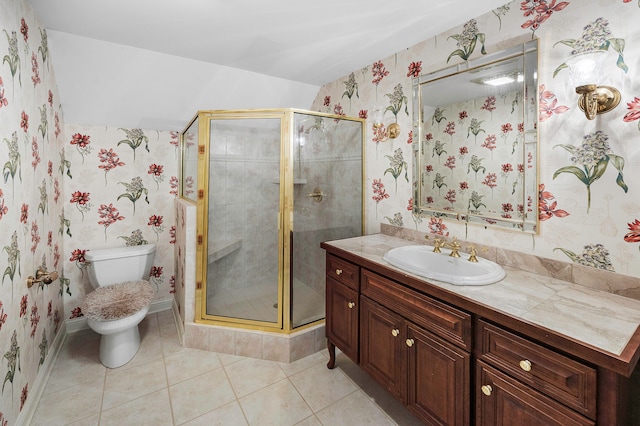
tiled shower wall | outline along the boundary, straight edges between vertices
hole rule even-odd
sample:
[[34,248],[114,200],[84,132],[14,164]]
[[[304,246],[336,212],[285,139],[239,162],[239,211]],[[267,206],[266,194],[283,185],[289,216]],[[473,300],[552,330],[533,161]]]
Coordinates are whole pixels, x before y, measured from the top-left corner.
[[262,281],[265,277],[277,279],[277,259],[278,239],[277,221],[279,206],[280,131],[264,131],[246,126],[230,126],[215,121],[216,134],[223,134],[223,137],[212,137],[210,144],[210,169],[209,192],[210,211],[209,228],[209,246],[239,242],[239,247],[217,261],[209,263],[209,273],[217,278],[215,288],[226,289],[250,286]]

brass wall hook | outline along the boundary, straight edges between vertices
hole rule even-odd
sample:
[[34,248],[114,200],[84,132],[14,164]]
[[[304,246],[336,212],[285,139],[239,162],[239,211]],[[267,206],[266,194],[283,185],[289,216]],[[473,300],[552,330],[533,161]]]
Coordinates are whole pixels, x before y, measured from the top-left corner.
[[42,283],[48,285],[57,279],[58,279],[59,275],[57,271],[48,272],[45,268],[39,267],[36,272],[35,277],[31,276],[27,277],[27,285],[30,289],[34,284],[38,283]]

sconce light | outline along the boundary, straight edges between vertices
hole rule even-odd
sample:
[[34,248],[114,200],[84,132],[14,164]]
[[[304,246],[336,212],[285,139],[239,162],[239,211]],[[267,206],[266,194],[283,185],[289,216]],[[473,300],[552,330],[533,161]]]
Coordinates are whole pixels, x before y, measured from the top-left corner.
[[[398,137],[400,133],[400,126],[396,123],[392,123],[386,128],[386,132],[383,132],[384,126],[384,110],[378,109],[373,109],[372,114],[373,126],[376,133],[379,137],[378,140],[383,143],[389,139],[394,139]],[[382,133],[385,133],[383,137]]]
[[597,84],[602,74],[602,61],[606,55],[606,50],[596,50],[588,52],[571,55],[566,61],[566,65],[570,68],[570,77],[577,93],[581,95],[578,104],[580,108],[589,120],[594,119],[597,114],[601,114],[609,111],[615,108],[619,103],[621,99],[620,93],[616,88],[609,86],[598,86]]

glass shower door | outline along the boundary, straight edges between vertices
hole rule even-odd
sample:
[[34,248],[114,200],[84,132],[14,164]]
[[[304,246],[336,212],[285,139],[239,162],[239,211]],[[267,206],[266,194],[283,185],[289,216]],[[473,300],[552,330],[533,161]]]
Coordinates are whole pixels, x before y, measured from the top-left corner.
[[292,157],[293,155],[293,229],[291,237],[292,253],[290,280],[291,295],[290,314],[293,329],[325,317],[325,252],[319,247],[322,241],[344,238],[362,235],[363,222],[362,207],[363,139],[361,122],[303,113],[294,113]]
[[206,315],[224,317],[225,321],[272,323],[274,327],[282,327],[282,317],[279,307],[281,278],[279,270],[281,247],[278,228],[280,204],[281,115],[262,118],[251,118],[239,116],[234,118],[216,118],[210,120],[210,137],[208,229],[206,296]]

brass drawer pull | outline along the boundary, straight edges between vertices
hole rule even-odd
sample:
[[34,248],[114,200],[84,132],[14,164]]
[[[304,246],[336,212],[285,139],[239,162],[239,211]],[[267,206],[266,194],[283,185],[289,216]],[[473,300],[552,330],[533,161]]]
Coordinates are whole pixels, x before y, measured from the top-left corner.
[[335,273],[337,274],[335,275],[339,275],[338,276],[342,274],[344,272],[340,269],[336,269]]
[[349,302],[348,305],[349,308],[351,309],[355,307],[355,303],[353,302]]
[[481,388],[481,392],[482,390],[483,394],[487,396],[491,396],[491,394],[493,390],[491,386],[489,385],[483,385]]
[[414,339],[406,339],[406,344],[408,347],[412,347],[413,346],[415,342],[414,343]]
[[399,334],[399,330],[397,329],[393,329],[391,332],[392,336],[397,337]]
[[532,368],[532,365],[530,361],[528,360],[523,360],[519,362],[519,365],[521,369],[527,372],[530,372]]

